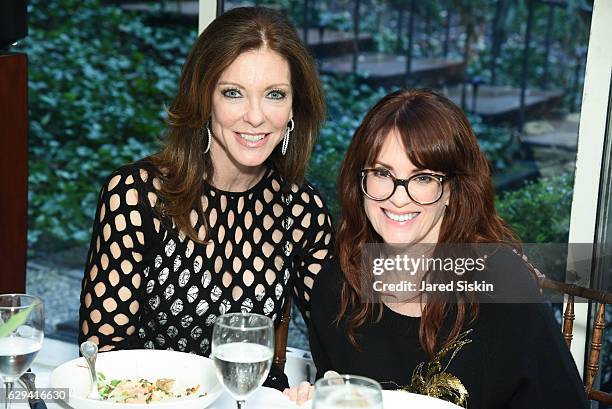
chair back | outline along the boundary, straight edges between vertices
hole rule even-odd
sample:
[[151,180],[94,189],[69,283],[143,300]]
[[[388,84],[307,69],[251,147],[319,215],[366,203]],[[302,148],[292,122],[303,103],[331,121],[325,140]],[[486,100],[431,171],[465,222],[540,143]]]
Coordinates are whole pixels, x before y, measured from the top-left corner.
[[286,359],[287,340],[289,323],[291,318],[291,308],[292,302],[291,297],[287,297],[283,310],[279,325],[275,330],[275,350],[273,362],[282,370],[284,370]]
[[596,307],[596,311],[592,327],[591,338],[588,351],[588,359],[584,376],[584,385],[589,399],[608,405],[612,405],[612,394],[593,389],[593,385],[596,374],[599,368],[600,354],[602,347],[605,324],[605,308],[606,304],[612,304],[612,293],[605,292],[551,280],[543,276],[539,276],[538,280],[541,289],[549,289],[566,295],[567,301],[563,316],[563,326],[562,328],[563,336],[569,348],[573,338],[573,323],[575,318],[574,309],[574,303],[575,297],[583,298],[593,302]]

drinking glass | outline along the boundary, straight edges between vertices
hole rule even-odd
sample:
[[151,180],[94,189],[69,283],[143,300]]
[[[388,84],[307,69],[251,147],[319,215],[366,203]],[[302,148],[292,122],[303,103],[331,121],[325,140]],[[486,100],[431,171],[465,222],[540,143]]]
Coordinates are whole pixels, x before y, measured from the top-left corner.
[[10,407],[9,395],[12,390],[14,381],[20,377],[31,365],[42,345],[44,333],[44,306],[40,298],[34,296],[22,294],[5,294],[0,296],[0,376],[4,381],[6,392],[5,409]]
[[263,384],[269,373],[274,353],[274,329],[272,319],[262,315],[249,313],[230,313],[219,316],[216,320],[213,328],[212,355],[215,365],[217,378],[237,402],[237,408],[241,409],[246,399]]
[[364,377],[352,375],[340,375],[335,377],[319,379],[315,384],[312,409],[382,409],[382,393],[380,384],[374,380]]

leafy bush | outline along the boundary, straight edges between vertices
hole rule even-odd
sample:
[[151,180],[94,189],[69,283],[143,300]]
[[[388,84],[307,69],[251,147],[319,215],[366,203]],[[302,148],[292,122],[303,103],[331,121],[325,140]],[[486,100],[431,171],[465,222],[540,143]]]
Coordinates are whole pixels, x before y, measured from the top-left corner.
[[536,182],[528,182],[520,189],[506,193],[497,201],[497,209],[502,218],[506,220],[525,243],[564,243],[568,242],[571,205],[573,190],[573,172],[567,172],[559,176],[541,179]]
[[468,114],[468,118],[477,137],[480,148],[486,156],[489,161],[492,165],[494,170],[501,171],[509,167],[513,158],[520,152],[520,143],[514,136],[512,128],[485,124],[479,116]]
[[[590,19],[578,9],[589,5],[582,0],[568,0],[566,8],[558,8],[553,5],[536,5],[534,9],[532,33],[527,65],[527,83],[530,88],[536,88],[545,84],[571,93],[572,82],[574,81],[574,68],[578,58],[584,62],[585,55],[578,55],[588,41]],[[496,6],[501,6],[504,11],[497,22],[497,29],[501,37],[500,52],[495,62],[496,70],[496,80],[498,84],[510,85],[518,87],[521,83],[523,58],[527,25],[527,2],[515,2],[503,0],[495,3],[489,2],[488,16],[493,19]],[[474,45],[473,53],[467,71],[468,77],[479,76],[487,82],[491,80],[491,62],[492,46],[489,42],[482,41]],[[550,31],[548,63],[548,72],[544,73],[546,42],[546,35]],[[548,19],[550,8],[554,8],[552,24]],[[580,90],[584,79],[580,77]],[[567,103],[573,95],[567,95]]]
[[165,108],[175,92],[181,65],[196,34],[195,30],[150,28],[144,25],[140,18],[114,7],[103,6],[99,0],[63,0],[49,3],[41,0],[31,0],[29,13],[30,27],[29,37],[19,47],[29,55],[30,155],[29,240],[31,245],[52,249],[86,242],[89,238],[91,222],[96,207],[97,193],[102,182],[112,169],[153,152],[164,129]]

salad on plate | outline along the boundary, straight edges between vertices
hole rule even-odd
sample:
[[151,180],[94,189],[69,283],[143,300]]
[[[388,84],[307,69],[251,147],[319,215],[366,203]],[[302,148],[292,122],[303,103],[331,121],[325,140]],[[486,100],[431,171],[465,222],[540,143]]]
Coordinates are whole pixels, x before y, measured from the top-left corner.
[[185,387],[178,384],[175,379],[165,378],[156,379],[152,381],[145,379],[109,379],[104,373],[98,372],[98,381],[97,385],[99,393],[103,400],[108,400],[118,403],[135,403],[146,404],[163,401],[179,399],[198,394],[198,397],[206,396],[206,393],[197,394],[200,389],[200,385],[190,386]]

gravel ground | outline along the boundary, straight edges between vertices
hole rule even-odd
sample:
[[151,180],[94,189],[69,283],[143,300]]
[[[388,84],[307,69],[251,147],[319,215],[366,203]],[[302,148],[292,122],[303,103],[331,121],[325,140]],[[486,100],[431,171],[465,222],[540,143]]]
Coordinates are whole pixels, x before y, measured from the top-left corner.
[[[82,271],[71,266],[58,266],[56,261],[50,263],[46,260],[37,259],[28,261],[26,283],[28,293],[39,296],[45,301],[45,332],[48,337],[60,339],[71,342],[77,342],[79,300]],[[288,346],[306,350],[310,350],[308,342],[306,325],[294,304],[288,335]]]
[[77,329],[81,278],[80,280],[81,271],[75,270],[65,270],[35,262],[29,262],[27,270],[26,283],[27,292],[39,296],[43,299],[45,306],[45,331],[47,335],[53,338],[67,339],[60,329],[66,326],[74,327],[73,332]]

